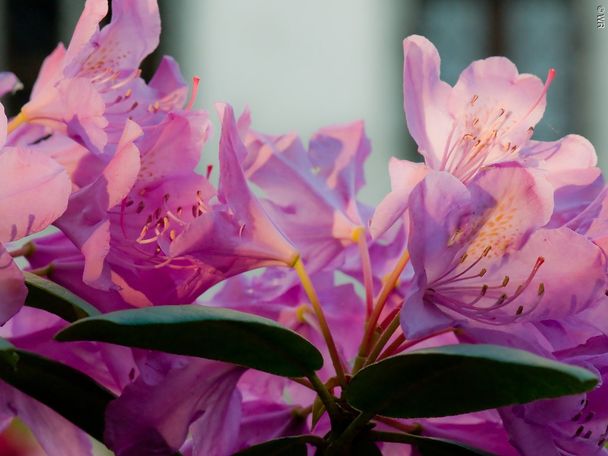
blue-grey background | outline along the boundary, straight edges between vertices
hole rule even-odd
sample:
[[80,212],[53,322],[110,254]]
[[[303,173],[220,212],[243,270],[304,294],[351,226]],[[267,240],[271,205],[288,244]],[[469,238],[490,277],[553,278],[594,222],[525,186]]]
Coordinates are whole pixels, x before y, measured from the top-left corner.
[[[160,50],[145,62],[145,74],[150,75],[161,53],[174,55],[179,61],[187,78],[197,75],[202,78],[198,105],[212,111],[214,101],[229,101],[239,109],[248,104],[252,110],[255,128],[271,133],[297,131],[306,137],[323,125],[364,118],[375,153],[367,169],[369,185],[363,197],[373,204],[388,190],[386,164],[390,155],[416,159],[415,146],[407,134],[402,109],[402,39],[412,33],[423,34],[436,44],[442,57],[442,73],[445,80],[453,84],[462,69],[473,60],[493,55],[505,55],[516,63],[521,72],[531,72],[543,78],[552,66],[558,71],[549,93],[547,113],[536,131],[536,138],[550,140],[572,133],[583,134],[594,143],[604,167],[608,167],[608,82],[608,29],[597,29],[597,9],[603,2],[587,0],[273,0],[160,0],[163,29]],[[25,84],[25,91],[7,101],[9,112],[15,113],[25,100],[43,57],[61,40],[67,43],[82,7],[84,0],[0,0],[0,25],[5,32],[0,35],[0,66],[16,72]],[[213,161],[216,144],[213,140],[204,152]]]

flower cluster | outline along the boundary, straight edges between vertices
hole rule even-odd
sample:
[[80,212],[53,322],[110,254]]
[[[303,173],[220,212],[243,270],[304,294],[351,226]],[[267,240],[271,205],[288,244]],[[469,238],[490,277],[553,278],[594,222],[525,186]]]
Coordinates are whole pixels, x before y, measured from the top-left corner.
[[[365,183],[363,167],[371,149],[362,121],[322,128],[305,144],[296,134],[268,135],[253,130],[249,110],[237,116],[229,104],[216,104],[220,126],[218,185],[200,155],[212,128],[209,114],[193,108],[199,79],[193,82],[191,95],[175,61],[166,56],[149,82],[140,77],[140,62],[159,45],[160,18],[156,0],[113,0],[111,22],[98,28],[108,9],[107,0],[88,0],[67,49],[59,45],[43,63],[30,100],[10,122],[0,113],[0,323],[0,335],[26,362],[30,353],[86,376],[112,397],[103,413],[100,439],[118,455],[229,455],[271,440],[316,447],[317,454],[348,454],[354,444],[371,454],[417,454],[424,444],[448,442],[500,455],[608,455],[608,316],[607,311],[608,196],[592,144],[574,134],[551,143],[533,140],[533,132],[545,109],[547,92],[556,72],[550,69],[546,81],[518,71],[509,60],[497,56],[471,63],[453,87],[440,80],[438,52],[426,38],[411,35],[404,42],[404,107],[408,128],[424,160],[421,164],[392,158],[389,167],[392,190],[374,209],[356,197]],[[532,353],[546,360],[584,368],[600,381],[594,389],[535,396],[543,400],[512,400],[453,413],[412,415],[360,414],[345,398],[358,373],[421,348],[488,344]],[[116,346],[111,326],[104,335],[66,342],[53,338],[106,315],[143,315],[144,308],[166,310],[169,305],[213,312],[231,310],[272,320],[301,336],[320,351],[325,363],[315,374],[273,375],[273,368],[255,370],[256,346],[244,347],[232,363],[221,340],[203,339],[211,346],[183,348],[170,339],[161,351],[167,318],[152,323],[147,338]],[[91,455],[90,427],[77,424],[71,415],[0,367],[0,409],[5,422],[16,415],[28,425],[48,455]],[[38,295],[48,289],[72,293],[61,302],[80,302],[89,312],[81,323],[52,307]],[[467,386],[435,366],[455,397]],[[8,92],[19,82],[11,73],[3,73],[1,88]],[[27,237],[52,225],[57,229],[33,240]],[[193,356],[198,349],[216,353],[208,359]],[[482,395],[485,374],[474,381]],[[243,340],[258,342],[242,329]],[[194,339],[198,330],[182,326]]]

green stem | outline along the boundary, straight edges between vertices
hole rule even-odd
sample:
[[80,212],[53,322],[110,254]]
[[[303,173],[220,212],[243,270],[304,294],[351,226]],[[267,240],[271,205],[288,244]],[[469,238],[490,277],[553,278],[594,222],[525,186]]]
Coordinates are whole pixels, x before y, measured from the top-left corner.
[[318,321],[323,336],[325,341],[340,384],[344,388],[346,385],[346,379],[343,365],[329,327],[317,294],[315,289],[301,259],[302,258],[298,258],[293,267],[301,281],[302,286],[310,301]]
[[410,444],[419,442],[419,440],[409,435],[405,434],[389,432],[381,431],[370,431],[369,435],[372,440],[378,441],[399,443],[403,443]]
[[334,398],[324,384],[314,372],[308,377],[313,387],[317,392],[327,411],[331,419],[333,420],[337,418],[339,414],[338,408]]
[[366,324],[365,332],[361,343],[355,365],[352,372],[355,373],[363,366],[363,361],[366,357],[371,344],[378,320],[385,305],[391,293],[397,285],[400,276],[410,259],[409,251],[405,250],[397,262],[394,268],[385,282],[372,312]]
[[335,441],[329,445],[326,455],[329,456],[336,456],[350,453],[347,452],[349,446],[361,431],[368,425],[369,421],[373,418],[374,414],[370,413],[361,412]]
[[400,326],[400,314],[397,314],[386,329],[380,336],[367,359],[364,365],[369,365],[375,361],[386,344],[390,339],[394,333]]
[[19,248],[11,251],[9,253],[13,258],[22,257],[22,256],[27,258],[28,257],[33,254],[35,250],[35,246],[32,242],[28,242]]

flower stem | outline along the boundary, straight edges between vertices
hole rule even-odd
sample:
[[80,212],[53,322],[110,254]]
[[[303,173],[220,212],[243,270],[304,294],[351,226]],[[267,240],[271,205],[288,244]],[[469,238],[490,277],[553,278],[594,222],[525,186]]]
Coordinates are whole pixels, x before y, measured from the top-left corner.
[[9,253],[13,258],[22,257],[27,257],[33,254],[35,250],[35,246],[32,242],[28,242],[19,248],[11,251]]
[[8,121],[7,130],[8,135],[12,132],[22,124],[26,122],[28,120],[23,112],[19,112],[9,123]]
[[405,336],[397,338],[379,357],[379,359],[383,359],[394,354],[399,353],[420,343],[431,338],[454,331],[456,328],[449,327],[432,333],[426,336],[417,339],[411,340],[405,340]]
[[319,323],[320,328],[325,341],[341,387],[346,387],[346,380],[343,366],[324,314],[316,291],[301,259],[302,258],[298,258],[293,267],[301,281],[302,286],[306,293],[311,303]]
[[41,277],[46,277],[51,274],[54,268],[53,264],[51,263],[47,265],[36,269],[32,269],[27,272],[37,275]]
[[315,389],[311,383],[310,382],[310,381],[304,378],[290,377],[289,379],[294,382],[304,386],[312,390],[316,390]]
[[409,251],[405,250],[397,262],[393,270],[384,284],[371,315],[367,322],[365,332],[360,347],[357,359],[353,371],[358,371],[362,366],[372,341],[373,335],[381,313],[388,298],[394,289],[400,276],[410,259]]
[[386,349],[382,354],[378,356],[378,360],[383,359],[396,353],[401,352],[401,345],[405,343],[406,339],[404,334],[400,334]]
[[401,422],[397,420],[391,418],[376,416],[374,420],[382,423],[399,430],[404,432],[411,433],[415,433],[420,432],[421,428],[421,424],[413,424],[409,425]]
[[333,397],[323,382],[319,378],[314,372],[308,377],[313,387],[317,392],[327,411],[331,419],[335,419],[339,413],[336,403]]
[[373,284],[373,276],[370,255],[366,237],[365,228],[359,227],[353,230],[353,240],[357,243],[359,250],[361,261],[363,279],[366,295],[366,306],[367,318],[371,315],[373,308],[373,299],[374,295]]
[[351,443],[357,436],[368,424],[375,414],[361,412],[350,424],[338,438],[334,442],[330,444],[326,453],[329,456],[347,454],[351,453],[345,453]]
[[386,344],[390,339],[394,333],[400,326],[400,314],[397,314],[386,329],[380,336],[366,360],[365,365],[371,364],[375,361]]

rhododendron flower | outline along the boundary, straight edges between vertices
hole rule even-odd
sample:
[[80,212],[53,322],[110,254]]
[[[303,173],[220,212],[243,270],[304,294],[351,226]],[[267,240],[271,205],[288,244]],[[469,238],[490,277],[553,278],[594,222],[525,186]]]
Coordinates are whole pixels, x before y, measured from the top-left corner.
[[107,415],[106,440],[109,446],[119,456],[147,454],[173,454],[184,444],[190,427],[196,454],[221,455],[229,453],[238,430],[240,419],[240,396],[234,387],[245,369],[236,366],[219,362],[151,353],[142,360],[139,377],[125,389],[121,396],[109,405]]
[[608,454],[605,444],[608,440],[608,429],[607,386],[605,382],[608,377],[608,362],[607,355],[608,341],[606,336],[596,336],[583,344],[565,350],[557,351],[554,355],[559,359],[594,370],[602,380],[602,385],[589,393],[570,396],[502,409],[500,413],[514,444],[523,456],[532,456],[540,454],[566,454],[579,455]]
[[463,322],[498,325],[531,320],[560,319],[584,310],[605,298],[605,262],[601,250],[589,240],[567,228],[541,229],[550,219],[553,207],[552,192],[545,182],[519,165],[512,164],[488,168],[478,173],[466,186],[450,174],[443,172],[432,172],[415,188],[410,199],[410,219],[411,235],[408,243],[415,274],[415,287],[410,290],[402,311],[402,323],[407,337],[416,337],[425,332]]
[[1,216],[0,221],[0,292],[2,296],[2,304],[0,308],[0,323],[4,323],[17,312],[23,303],[27,293],[23,281],[23,276],[3,244],[17,240],[44,229],[63,213],[66,208],[71,189],[69,178],[61,166],[48,157],[39,157],[30,150],[23,148],[3,147],[6,141],[6,119],[3,109],[0,105],[0,212]]
[[514,64],[504,57],[492,57],[474,62],[463,71],[454,87],[440,79],[440,59],[437,49],[424,37],[413,35],[404,40],[404,71],[403,75],[404,107],[408,128],[424,159],[425,165],[392,159],[390,166],[392,191],[376,210],[374,233],[381,234],[406,208],[409,193],[428,171],[424,168],[449,172],[465,183],[470,181],[482,168],[496,164],[515,161],[545,177],[554,188],[555,205],[553,217],[556,223],[566,221],[591,202],[601,189],[603,180],[594,149],[589,141],[578,135],[568,135],[558,141],[546,142],[531,140],[535,126],[541,120],[546,104],[546,93],[556,73],[551,68],[545,83],[531,74],[519,74]]
[[[244,136],[248,151],[246,157],[242,157],[243,167],[248,179],[264,191],[266,205],[271,215],[297,247],[310,270],[315,271],[332,264],[339,265],[344,256],[344,249],[353,244],[367,224],[365,217],[366,210],[356,199],[357,192],[364,184],[363,165],[371,150],[361,122],[325,128],[316,133],[311,140],[307,152],[297,135],[291,134],[273,137],[249,130],[250,117],[247,112],[238,123],[245,132]],[[314,213],[317,217],[310,217]]]
[[[140,78],[140,63],[159,44],[160,18],[156,0],[113,0],[110,24],[99,28],[108,11],[107,0],[88,0],[67,49],[60,45],[44,61],[30,100],[9,124],[0,112],[0,423],[19,416],[49,454],[91,455],[91,443],[81,426],[120,456],[148,455],[225,456],[271,441],[265,452],[329,455],[372,454],[469,453],[466,445],[506,456],[605,454],[608,441],[607,385],[608,197],[590,142],[574,134],[549,143],[531,139],[544,111],[547,91],[556,72],[550,70],[546,81],[519,72],[509,60],[497,56],[471,63],[453,87],[440,80],[438,52],[427,39],[415,35],[404,40],[404,105],[407,123],[425,163],[390,159],[391,191],[373,211],[357,199],[370,146],[361,121],[319,129],[306,147],[296,134],[272,136],[252,130],[249,110],[237,120],[230,104],[220,104],[219,185],[197,171],[212,126],[206,112],[192,109],[199,83],[195,77],[191,98],[176,63],[166,56],[149,83]],[[15,249],[11,244],[53,224],[60,230]],[[0,96],[20,86],[15,74],[0,72]],[[73,390],[79,407],[49,399]],[[41,381],[35,370],[47,365],[54,381]],[[25,308],[25,276],[32,291]],[[501,375],[480,368],[495,365]],[[151,310],[131,308],[167,304]],[[221,281],[223,286],[200,296]]]
[[158,123],[167,112],[184,106],[187,89],[176,63],[169,57],[163,58],[157,72],[147,85],[139,76],[139,67],[143,59],[158,46],[160,31],[160,17],[156,0],[112,1],[112,20],[100,31],[98,25],[108,12],[108,0],[88,0],[67,49],[60,44],[45,61],[32,93],[30,102],[25,105],[15,120],[13,129],[25,121],[31,125],[43,125],[49,127],[51,132],[59,132],[72,138],[95,154],[107,153],[106,144],[111,153],[127,119],[132,119],[141,125]]

